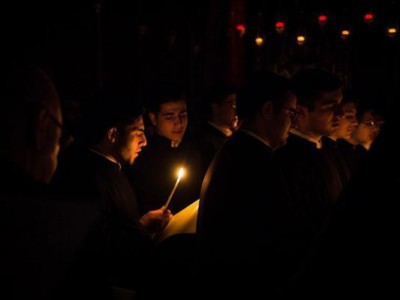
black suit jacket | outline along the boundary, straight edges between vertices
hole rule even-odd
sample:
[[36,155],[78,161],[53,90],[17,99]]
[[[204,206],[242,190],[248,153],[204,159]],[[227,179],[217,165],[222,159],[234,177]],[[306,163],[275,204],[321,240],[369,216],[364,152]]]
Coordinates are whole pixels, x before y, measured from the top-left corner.
[[149,211],[161,208],[167,200],[174,186],[177,179],[177,172],[180,166],[185,167],[186,171],[185,177],[181,180],[172,199],[168,208],[174,213],[178,212],[199,198],[200,190],[202,179],[200,164],[200,155],[199,151],[192,142],[184,139],[176,148],[171,148],[171,141],[163,137],[156,134],[149,141],[148,145],[139,156],[129,171],[129,177],[134,188],[137,194],[140,212],[145,213]]
[[90,295],[103,299],[107,290],[102,289],[105,285],[100,282],[101,278],[97,276],[100,264],[98,251],[99,246],[97,237],[100,233],[98,225],[101,218],[100,210],[95,203],[88,201],[78,201],[50,193],[45,186],[35,181],[13,164],[9,162],[2,162],[2,181],[0,185],[0,229],[1,233],[0,260],[0,275],[1,291],[9,299],[22,299],[26,298],[45,299],[66,299],[70,297],[76,299],[82,299]]
[[[285,201],[284,183],[273,161],[273,150],[263,142],[246,132],[239,129],[224,145],[212,163],[203,182],[198,217],[197,229],[201,250],[201,259],[205,265],[211,265],[211,269],[204,278],[212,277],[220,285],[222,276],[230,278],[232,285],[236,282],[248,291],[259,291],[266,288],[260,284],[255,274],[264,273],[263,278],[270,283],[270,292],[284,282],[289,273],[288,263],[296,249],[292,238],[295,219],[290,203]],[[224,293],[233,289],[222,286],[218,287]],[[214,283],[210,280],[208,286]]]

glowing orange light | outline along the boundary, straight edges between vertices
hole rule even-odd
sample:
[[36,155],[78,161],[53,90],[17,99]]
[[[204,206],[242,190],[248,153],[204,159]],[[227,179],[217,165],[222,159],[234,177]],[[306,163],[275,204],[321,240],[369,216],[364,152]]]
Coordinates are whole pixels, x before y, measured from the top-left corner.
[[301,46],[302,45],[304,44],[306,40],[305,36],[301,35],[298,35],[296,38],[297,44]]
[[259,47],[263,45],[264,41],[264,40],[261,36],[257,36],[255,40],[255,42]]
[[346,39],[351,35],[351,31],[349,29],[345,29],[341,31],[341,37],[342,39]]
[[397,32],[397,28],[395,27],[388,27],[386,31],[386,32],[389,37],[393,37],[396,36]]
[[165,204],[162,208],[165,211],[168,207],[171,200],[176,190],[181,179],[185,174],[185,169],[181,167],[178,171],[177,177],[177,181],[176,181],[174,186]]

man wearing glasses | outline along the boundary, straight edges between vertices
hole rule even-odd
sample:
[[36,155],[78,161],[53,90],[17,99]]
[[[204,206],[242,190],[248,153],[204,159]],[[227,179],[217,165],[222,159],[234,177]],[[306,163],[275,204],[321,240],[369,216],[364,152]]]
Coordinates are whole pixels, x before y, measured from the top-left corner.
[[[86,268],[78,262],[82,250],[98,217],[97,207],[90,203],[78,203],[69,199],[53,195],[50,191],[48,185],[52,179],[57,167],[62,133],[62,116],[59,96],[53,82],[41,69],[26,62],[10,60],[3,63],[1,68],[2,78],[0,90],[0,108],[1,114],[0,123],[4,134],[0,143],[1,158],[0,206],[1,217],[0,278],[2,292],[15,298],[58,299],[60,294],[76,296],[77,288],[76,274],[83,273]],[[90,285],[87,279],[85,287]]]

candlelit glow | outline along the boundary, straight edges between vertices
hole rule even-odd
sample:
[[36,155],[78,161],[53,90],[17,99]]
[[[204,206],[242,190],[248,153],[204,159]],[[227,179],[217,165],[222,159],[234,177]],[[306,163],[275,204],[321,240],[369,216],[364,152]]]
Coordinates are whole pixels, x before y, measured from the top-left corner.
[[178,171],[178,179],[180,179],[184,176],[185,172],[184,168],[180,168]]
[[177,175],[177,179],[175,184],[165,204],[162,208],[165,211],[168,207],[171,200],[174,194],[181,179],[185,174],[185,169],[181,167],[178,171]]

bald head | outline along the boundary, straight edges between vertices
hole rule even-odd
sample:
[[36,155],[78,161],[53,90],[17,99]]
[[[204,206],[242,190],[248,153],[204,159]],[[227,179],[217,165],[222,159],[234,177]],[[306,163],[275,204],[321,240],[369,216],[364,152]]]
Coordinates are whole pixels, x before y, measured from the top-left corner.
[[6,132],[6,138],[2,140],[1,151],[10,159],[37,181],[48,183],[51,179],[57,166],[57,157],[59,150],[59,142],[61,135],[61,129],[59,125],[62,123],[60,103],[58,94],[54,85],[48,76],[41,69],[25,64],[10,64],[6,67],[2,68],[3,76],[5,79],[1,84],[0,94],[1,104],[1,124]]
[[33,108],[40,107],[55,109],[59,108],[60,104],[56,89],[50,79],[43,71],[36,67],[24,63],[14,64],[8,63],[5,68],[2,68],[3,78],[0,91],[1,95],[1,103],[2,113],[13,119],[22,117],[24,113],[29,113]]

